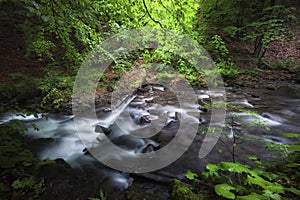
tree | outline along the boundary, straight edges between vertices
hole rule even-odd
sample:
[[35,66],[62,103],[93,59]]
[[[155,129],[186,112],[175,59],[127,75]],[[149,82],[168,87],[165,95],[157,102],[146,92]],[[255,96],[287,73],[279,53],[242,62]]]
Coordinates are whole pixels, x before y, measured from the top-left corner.
[[225,36],[230,36],[237,40],[244,40],[253,42],[253,53],[256,57],[260,58],[264,56],[268,48],[268,46],[272,41],[285,39],[289,36],[287,29],[287,24],[296,18],[293,14],[292,0],[256,0],[252,1],[240,0],[236,1],[230,0],[220,0],[208,1],[202,0],[200,4],[200,12],[199,17],[201,21],[207,24],[206,27],[214,27],[215,29],[208,28],[208,34],[217,34]]

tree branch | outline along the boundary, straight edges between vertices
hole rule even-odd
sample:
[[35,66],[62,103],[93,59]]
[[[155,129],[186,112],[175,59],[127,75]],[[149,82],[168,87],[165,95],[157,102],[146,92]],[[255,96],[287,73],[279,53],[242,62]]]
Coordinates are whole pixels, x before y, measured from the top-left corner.
[[162,23],[161,25],[160,21],[155,20],[151,15],[149,11],[145,2],[145,0],[143,0],[143,4],[145,8],[148,15],[152,21],[159,24],[161,28],[163,28]]

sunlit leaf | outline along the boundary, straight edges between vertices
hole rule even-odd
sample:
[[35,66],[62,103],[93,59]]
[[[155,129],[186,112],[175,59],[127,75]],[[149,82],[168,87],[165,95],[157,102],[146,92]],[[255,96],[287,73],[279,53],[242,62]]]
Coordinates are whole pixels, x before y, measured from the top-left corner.
[[215,186],[215,192],[220,196],[224,197],[228,199],[235,199],[235,194],[229,191],[234,190],[235,190],[235,187],[232,186],[226,183],[222,183],[224,184],[219,184]]
[[185,175],[187,179],[191,180],[195,180],[198,176],[197,174],[192,172],[189,170],[188,170]]

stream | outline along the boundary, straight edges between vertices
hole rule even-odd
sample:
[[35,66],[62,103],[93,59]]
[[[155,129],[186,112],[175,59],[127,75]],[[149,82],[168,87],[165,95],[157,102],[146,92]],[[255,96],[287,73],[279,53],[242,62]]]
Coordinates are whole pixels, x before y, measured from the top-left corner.
[[[204,104],[209,104],[211,96],[225,96],[221,93],[216,93],[201,89],[197,89],[195,93],[199,103],[188,105],[181,109],[175,95],[166,88],[159,86],[149,85],[135,95],[124,100],[123,104],[113,110],[107,105],[96,106],[96,112],[98,119],[97,123],[87,117],[81,119],[81,124],[74,124],[74,116],[54,113],[47,113],[48,119],[43,118],[39,114],[37,118],[31,116],[23,117],[5,113],[0,116],[0,124],[15,119],[23,120],[27,125],[29,129],[25,134],[25,138],[33,152],[40,158],[63,159],[71,168],[72,174],[81,175],[80,181],[85,176],[93,180],[89,184],[96,183],[91,187],[97,190],[100,186],[109,199],[124,199],[127,188],[134,184],[137,190],[143,192],[143,195],[153,196],[159,199],[168,199],[168,184],[175,178],[184,180],[187,169],[200,174],[207,163],[217,163],[223,161],[232,161],[232,142],[235,133],[245,140],[236,146],[235,153],[235,159],[244,164],[250,164],[247,155],[254,155],[263,160],[272,159],[273,154],[264,146],[268,142],[283,144],[293,144],[293,139],[283,137],[283,133],[295,133],[300,134],[300,89],[288,86],[281,86],[277,90],[259,89],[246,89],[226,88],[226,98],[232,105],[239,106],[239,110],[228,110],[226,117],[227,126],[219,125],[223,129],[223,133],[210,153],[202,159],[198,158],[199,151],[204,140],[209,140],[209,136],[205,138],[205,130],[210,124],[211,110]],[[115,152],[113,148],[107,147],[105,152],[101,152],[99,156],[118,159],[122,160],[123,156],[134,158],[140,153],[155,152],[167,146],[175,137],[180,125],[181,116],[189,117],[190,121],[199,125],[198,132],[189,148],[174,162],[167,166],[153,172],[137,173],[129,173],[113,169],[103,164],[94,158],[95,154],[91,152],[100,145],[108,145],[102,142],[108,138],[110,142],[121,148],[126,155],[121,155]],[[79,186],[75,187],[68,181],[58,184],[56,194],[51,194],[52,198],[81,199],[86,199],[85,191],[90,185],[80,186],[82,191],[76,191]],[[29,124],[34,122],[39,129],[37,133]],[[141,133],[149,138],[135,136]],[[260,140],[250,139],[257,136],[263,139]],[[182,131],[189,131],[188,125]]]

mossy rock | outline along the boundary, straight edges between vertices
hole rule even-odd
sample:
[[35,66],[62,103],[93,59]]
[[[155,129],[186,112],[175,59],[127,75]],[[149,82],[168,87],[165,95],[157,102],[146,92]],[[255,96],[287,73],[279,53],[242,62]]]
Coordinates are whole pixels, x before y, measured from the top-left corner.
[[201,200],[205,199],[205,195],[203,194],[198,194],[192,191],[191,188],[188,187],[184,185],[181,181],[177,180],[174,180],[173,185],[171,196],[171,199],[176,200]]
[[162,200],[170,199],[170,193],[169,195],[170,189],[171,191],[170,185],[165,185],[160,184],[157,182],[152,182],[147,179],[142,179],[136,178],[133,183],[130,187],[126,189],[125,199],[128,200],[142,200],[140,199],[147,200]]

